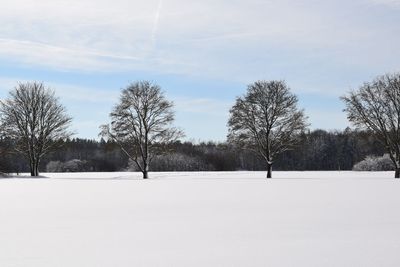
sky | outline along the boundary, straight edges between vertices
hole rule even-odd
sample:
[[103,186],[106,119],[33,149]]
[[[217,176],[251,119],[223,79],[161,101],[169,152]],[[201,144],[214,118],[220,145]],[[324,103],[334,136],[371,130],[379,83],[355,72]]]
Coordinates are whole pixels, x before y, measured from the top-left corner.
[[98,138],[99,125],[109,122],[109,113],[117,102],[121,89],[138,80],[150,80],[161,86],[167,98],[175,103],[176,119],[174,125],[184,130],[187,141],[222,141],[226,139],[229,110],[234,103],[236,97],[244,94],[248,85],[258,80],[284,80],[299,99],[299,107],[304,109],[308,116],[311,129],[340,130],[350,126],[343,111],[344,106],[338,97],[379,75],[400,71],[400,0],[322,0],[204,0],[200,1],[164,0],[1,0],[0,26],[0,99],[5,98],[18,82],[39,81],[54,89],[73,120],[72,130],[81,138]]

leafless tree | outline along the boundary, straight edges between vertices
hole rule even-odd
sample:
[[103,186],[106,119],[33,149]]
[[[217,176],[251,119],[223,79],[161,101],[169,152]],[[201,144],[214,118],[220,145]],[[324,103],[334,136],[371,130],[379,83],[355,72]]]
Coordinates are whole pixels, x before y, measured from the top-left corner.
[[344,110],[347,114],[348,119],[358,128],[365,128],[373,131],[384,145],[395,167],[395,178],[400,178],[400,74],[388,74],[375,78],[372,82],[364,83],[358,90],[354,90],[348,93],[348,95],[341,97],[347,107]]
[[39,165],[42,157],[57,146],[58,141],[68,138],[71,134],[68,129],[72,119],[67,115],[64,106],[62,106],[52,90],[44,87],[43,83],[35,82],[27,82],[25,83],[19,83],[14,89],[9,92],[9,97],[0,103],[0,112],[4,131],[8,137],[16,141],[15,150],[25,156],[29,160],[31,176],[39,176]]
[[253,84],[249,85],[245,95],[236,99],[235,105],[231,108],[230,112],[228,141],[237,144],[241,147],[255,151],[265,159],[267,166],[267,178],[272,178],[272,166],[274,158],[279,154],[285,151],[292,149],[297,142],[298,134],[307,128],[306,118],[303,110],[299,110],[297,106],[298,100],[296,96],[290,92],[289,88],[284,81],[258,81]]
[[148,178],[149,165],[155,156],[166,152],[169,143],[176,141],[184,135],[181,131],[171,125],[174,120],[173,103],[167,100],[164,95],[159,86],[147,81],[140,81],[131,84],[126,88],[122,90],[119,103],[114,108],[110,115],[112,121],[110,125],[105,125],[101,126],[101,136],[112,139],[119,144],[123,152],[136,164],[138,168],[143,174],[144,179]]
[[[5,137],[4,126],[2,125],[2,121],[0,116],[0,177],[4,175],[4,169],[8,169],[6,165],[7,165],[5,158],[6,158],[6,155],[9,149],[9,144],[5,144],[5,142],[4,142],[6,135]],[[1,117],[1,113],[0,115]]]

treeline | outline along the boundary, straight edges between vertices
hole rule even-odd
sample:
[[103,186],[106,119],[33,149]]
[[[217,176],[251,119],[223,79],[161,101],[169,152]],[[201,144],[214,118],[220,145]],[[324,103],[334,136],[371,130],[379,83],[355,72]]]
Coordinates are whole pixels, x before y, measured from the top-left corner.
[[[314,130],[301,134],[299,144],[292,150],[282,153],[274,161],[274,170],[351,170],[355,164],[363,160],[369,155],[384,155],[384,148],[372,132],[347,130],[341,131]],[[169,146],[170,153],[156,156],[150,164],[150,171],[226,171],[247,170],[251,171],[266,170],[265,160],[261,158],[254,152],[240,149],[228,143],[205,142],[197,144],[190,142],[175,142]],[[63,172],[86,171],[137,171],[136,167],[121,150],[116,142],[101,140],[100,141],[76,138],[77,139],[68,139],[59,144],[59,149],[47,155],[42,159],[40,171]],[[20,154],[12,153],[10,149],[13,145],[13,141],[4,137],[0,142],[0,152],[3,159],[0,163],[0,172],[29,172],[29,164]]]

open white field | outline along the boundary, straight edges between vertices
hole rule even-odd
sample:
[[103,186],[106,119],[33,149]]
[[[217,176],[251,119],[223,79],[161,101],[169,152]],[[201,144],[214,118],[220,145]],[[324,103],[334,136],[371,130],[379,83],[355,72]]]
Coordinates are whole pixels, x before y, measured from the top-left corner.
[[38,266],[42,267],[67,266],[108,266],[321,266],[400,266],[400,180],[395,180],[392,173],[314,172],[274,172],[274,178],[266,181],[264,172],[218,173],[151,173],[151,180],[141,180],[138,173],[96,173],[42,174],[49,178],[29,179],[20,178],[0,179],[0,266]]

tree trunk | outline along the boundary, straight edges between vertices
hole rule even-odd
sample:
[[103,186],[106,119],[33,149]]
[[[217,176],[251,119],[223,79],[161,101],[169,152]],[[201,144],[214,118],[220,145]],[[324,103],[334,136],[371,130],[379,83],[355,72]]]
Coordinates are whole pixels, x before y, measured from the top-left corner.
[[34,158],[30,160],[30,173],[32,177],[36,177],[39,176],[39,166],[40,160],[38,160]]
[[35,167],[35,176],[39,176],[39,162],[36,162]]
[[30,174],[33,178],[35,175],[35,169],[33,160],[30,160],[30,165],[29,163],[30,170]]
[[149,162],[147,158],[146,158],[144,159],[143,160],[143,179],[145,179],[149,178]]
[[146,162],[144,163],[143,174],[143,179],[147,179],[149,178],[148,174],[149,166],[148,168],[148,163]]
[[268,162],[267,165],[267,178],[272,178],[272,163]]
[[395,171],[395,178],[400,178],[400,168],[396,168]]

